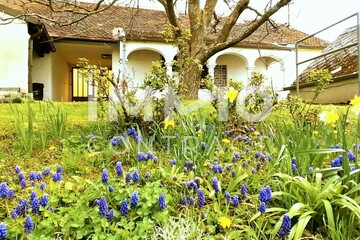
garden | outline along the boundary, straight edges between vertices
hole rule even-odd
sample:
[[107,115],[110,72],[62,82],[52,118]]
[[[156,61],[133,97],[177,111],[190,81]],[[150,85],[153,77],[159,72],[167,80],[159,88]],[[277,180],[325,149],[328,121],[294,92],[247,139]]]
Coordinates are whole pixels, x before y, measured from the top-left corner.
[[[249,122],[239,118],[235,121],[219,121],[217,111],[210,103],[187,115],[176,114],[160,122],[153,121],[143,125],[134,122],[120,123],[101,118],[95,121],[88,121],[88,103],[69,103],[35,102],[0,105],[2,116],[0,137],[1,141],[0,219],[0,239],[359,239],[360,197],[358,158],[360,125],[358,113],[360,98],[356,96],[348,106],[326,106],[312,105],[294,97],[274,105],[268,117],[258,122]],[[227,101],[235,103],[230,88]]]

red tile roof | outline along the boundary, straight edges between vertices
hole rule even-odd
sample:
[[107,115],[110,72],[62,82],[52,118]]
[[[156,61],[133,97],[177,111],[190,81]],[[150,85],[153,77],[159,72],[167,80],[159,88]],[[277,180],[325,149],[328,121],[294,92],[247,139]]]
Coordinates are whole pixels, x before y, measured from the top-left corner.
[[[120,27],[124,29],[128,39],[141,40],[164,41],[160,33],[168,22],[166,15],[164,11],[132,8],[120,6],[113,6],[100,13],[92,15],[73,25],[60,27],[51,21],[42,20],[46,26],[50,36],[56,38],[67,38],[83,40],[110,41],[116,41],[112,36],[112,29]],[[288,44],[293,44],[299,39],[308,35],[295,29],[288,28],[284,25],[280,25],[275,32],[272,28],[270,24],[264,24],[248,38],[239,43],[240,46],[249,47],[257,46],[270,47],[284,47]],[[51,18],[55,18],[64,23],[67,21],[75,19],[81,16],[71,13],[52,13],[49,8],[39,4],[28,2],[28,0],[3,0],[0,4],[0,10],[3,5],[16,10],[20,13],[24,13],[24,9],[29,12],[37,13]],[[320,38],[312,37],[304,42],[304,46],[311,48],[324,48],[328,43]],[[232,32],[232,34],[243,30],[247,23],[237,24]],[[180,15],[179,20],[185,27],[188,23],[188,15]],[[80,3],[80,6],[88,9],[94,6],[94,4],[86,3]]]

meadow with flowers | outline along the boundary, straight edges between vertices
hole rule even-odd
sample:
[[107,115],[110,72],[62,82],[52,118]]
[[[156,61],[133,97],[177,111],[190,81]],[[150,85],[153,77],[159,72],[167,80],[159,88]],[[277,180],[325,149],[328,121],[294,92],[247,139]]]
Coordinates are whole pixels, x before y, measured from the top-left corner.
[[[360,178],[358,162],[360,125],[360,97],[355,96],[349,104],[340,106],[315,106],[295,98],[277,103],[268,117],[258,122],[247,122],[238,115],[226,122],[219,121],[216,109],[209,105],[187,115],[177,115],[142,125],[135,122],[117,123],[103,119],[87,121],[87,103],[57,103],[41,102],[0,105],[3,120],[0,124],[0,239],[334,239],[360,239]],[[231,105],[237,94],[232,91],[229,100]]]

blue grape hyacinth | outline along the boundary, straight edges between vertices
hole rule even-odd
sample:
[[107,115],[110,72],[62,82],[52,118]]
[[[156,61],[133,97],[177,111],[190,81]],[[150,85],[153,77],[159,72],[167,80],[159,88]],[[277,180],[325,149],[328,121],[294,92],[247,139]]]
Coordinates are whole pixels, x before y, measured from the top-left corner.
[[0,223],[0,239],[5,239],[7,236],[7,227],[5,223],[1,222]]
[[134,170],[133,173],[133,182],[138,182],[140,179],[140,175],[138,170]]
[[4,182],[2,184],[1,182],[0,189],[0,197],[3,198],[7,198],[8,194],[7,184],[8,183]]
[[44,170],[44,172],[43,172],[45,176],[49,176],[50,174],[50,170],[47,166]]
[[121,204],[120,211],[122,215],[126,216],[128,213],[128,206],[127,199],[124,199]]
[[203,207],[206,203],[205,199],[205,195],[203,191],[204,190],[198,189],[198,206],[199,208]]
[[101,179],[104,184],[107,184],[109,179],[109,177],[108,170],[104,168],[102,172],[102,175]]
[[186,206],[187,206],[187,197],[185,196],[184,195],[181,199],[181,205]]
[[99,213],[101,217],[107,216],[106,215],[108,212],[108,205],[105,197],[103,196],[102,196],[99,201],[98,205],[99,209]]
[[131,197],[130,204],[132,208],[135,208],[137,205],[139,201],[138,191],[134,191]]
[[131,173],[129,172],[127,172],[125,178],[126,183],[129,183],[131,180]]
[[289,234],[291,230],[291,219],[289,215],[288,214],[284,214],[281,227],[278,233],[278,235],[281,239],[285,239],[288,234],[289,236]]
[[166,209],[166,203],[164,193],[161,193],[159,196],[158,203],[160,210],[163,211]]
[[262,214],[264,214],[266,210],[266,203],[265,202],[261,202],[259,208],[259,212]]
[[231,202],[233,206],[238,206],[239,204],[239,199],[238,195],[234,195]]
[[271,200],[272,196],[272,194],[270,186],[266,186],[266,187],[261,189],[260,194],[260,200],[261,202],[265,202],[265,203]]
[[112,222],[114,218],[114,211],[112,208],[107,215],[107,218],[108,222]]
[[31,233],[34,229],[34,224],[30,216],[26,216],[24,227],[24,232],[27,233]]
[[123,167],[121,162],[117,162],[116,165],[115,170],[118,177],[122,177],[123,173]]
[[212,186],[215,191],[215,193],[218,193],[220,191],[219,186],[219,185],[217,177],[214,177],[212,180]]
[[48,196],[49,195],[45,194],[41,197],[40,204],[40,205],[44,207],[47,206],[49,201]]
[[41,182],[39,187],[40,189],[40,190],[44,191],[46,186],[44,182]]
[[21,169],[19,166],[16,166],[14,170],[16,174],[20,173]]

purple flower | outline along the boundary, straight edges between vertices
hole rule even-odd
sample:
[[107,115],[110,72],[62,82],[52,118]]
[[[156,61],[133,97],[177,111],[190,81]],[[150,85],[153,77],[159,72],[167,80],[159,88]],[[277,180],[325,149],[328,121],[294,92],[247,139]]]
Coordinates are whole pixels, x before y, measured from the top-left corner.
[[205,150],[206,146],[205,142],[201,142],[201,146],[202,150]]
[[50,174],[50,170],[47,166],[44,170],[44,172],[43,172],[45,176],[49,176]]
[[25,179],[25,177],[21,171],[18,175],[18,180],[20,184],[21,180]]
[[123,173],[123,169],[122,164],[121,162],[117,162],[116,165],[115,170],[118,177],[122,177]]
[[202,207],[206,204],[205,199],[205,195],[203,191],[204,190],[199,189],[198,192],[198,207],[200,208]]
[[122,143],[120,138],[116,136],[113,136],[110,140],[110,144],[113,146],[120,146],[121,144]]
[[153,159],[154,157],[153,153],[150,151],[148,151],[147,155],[147,159]]
[[139,162],[140,161],[144,161],[148,160],[146,155],[142,152],[138,152],[137,157]]
[[297,171],[297,167],[296,164],[292,164],[292,171],[295,172]]
[[99,201],[98,205],[99,209],[99,213],[101,217],[107,216],[106,215],[108,212],[108,205],[105,197],[103,196],[102,196]]
[[132,194],[131,198],[130,203],[131,208],[135,208],[139,201],[138,191],[134,191]]
[[8,197],[10,199],[15,198],[14,190],[10,188],[8,188],[7,198]]
[[36,195],[35,193],[35,196],[31,197],[30,201],[31,203],[32,213],[39,213],[40,209],[40,204],[39,200]]
[[44,182],[41,182],[39,187],[40,189],[40,190],[44,191],[46,186]]
[[242,196],[243,197],[247,194],[248,190],[247,192],[247,188],[246,184],[243,184],[242,183],[240,192]]
[[227,192],[225,192],[224,195],[225,199],[226,197],[227,202],[230,202],[231,198],[230,194]]
[[63,170],[60,164],[59,166],[58,164],[57,169],[57,173],[62,175],[63,174]]
[[218,193],[220,191],[219,186],[218,180],[215,176],[212,180],[212,186],[215,191],[215,193]]
[[153,157],[153,162],[156,163],[158,162],[158,157],[156,156]]
[[109,185],[108,188],[109,192],[114,192],[114,190],[113,186]]
[[15,169],[14,169],[16,174],[20,173],[21,169],[19,166],[16,166]]
[[290,233],[291,229],[291,220],[288,214],[284,214],[281,227],[278,233],[278,235],[281,239],[285,239],[288,234]]
[[201,218],[204,219],[206,218],[206,215],[203,211],[201,214]]
[[6,182],[2,182],[4,183],[1,183],[0,188],[0,197],[2,198],[6,198],[8,195],[8,191]]
[[140,179],[140,175],[138,171],[139,170],[134,170],[133,173],[133,182],[138,182]]
[[238,206],[239,204],[239,199],[238,195],[234,195],[231,202],[233,204],[231,205]]
[[309,168],[308,170],[311,175],[313,172],[313,167],[309,167]]
[[31,171],[29,175],[29,179],[33,181],[36,180],[36,173],[33,171]]
[[231,174],[234,179],[236,176],[236,171],[234,170],[232,170]]
[[245,168],[246,168],[246,162],[244,160],[242,163],[242,167]]
[[27,186],[25,178],[24,180],[23,178],[20,182],[20,186],[23,188],[21,189],[25,189]]
[[53,173],[53,178],[52,178],[54,182],[58,182],[62,180],[62,175],[59,173]]
[[30,216],[26,216],[26,218],[24,226],[24,232],[26,233],[30,233],[32,232],[34,228],[34,224]]
[[162,193],[161,193],[158,200],[158,204],[161,211],[164,211],[166,207],[166,203],[164,194]]
[[292,157],[292,164],[297,164],[297,160],[296,157]]
[[331,167],[340,167],[341,166],[341,162],[339,158],[334,158],[336,159],[332,160],[331,165]]
[[34,187],[35,185],[35,181],[31,181],[31,186]]
[[148,172],[145,173],[145,178],[148,179],[150,179],[150,173]]
[[255,174],[256,170],[253,168],[251,168],[251,173],[254,174]]
[[39,171],[36,175],[36,179],[39,181],[43,179],[42,173],[40,172]]
[[44,207],[47,206],[49,201],[48,196],[49,195],[45,194],[41,197],[40,204],[40,205]]
[[121,204],[120,211],[122,215],[126,216],[128,213],[128,206],[127,199],[124,199]]
[[131,180],[131,173],[129,172],[127,172],[125,177],[126,183],[129,183]]
[[191,195],[189,198],[189,204],[190,206],[194,206],[195,202],[194,204],[194,199]]
[[32,190],[30,194],[30,201],[32,201],[36,196],[37,198],[36,191],[34,190]]
[[170,165],[176,165],[176,159],[173,159],[169,161]]
[[114,218],[114,211],[112,208],[107,215],[107,218],[108,222],[112,222]]
[[102,177],[101,178],[103,183],[106,184],[108,183],[109,177],[107,169],[104,168],[102,172]]
[[262,214],[264,214],[266,210],[266,203],[265,202],[261,202],[259,208],[259,212]]
[[173,177],[174,182],[175,181],[177,180],[177,176],[175,174]]
[[187,204],[187,197],[185,196],[184,195],[181,199],[181,205],[186,206]]
[[222,173],[222,166],[216,163],[215,162],[212,169],[214,173]]
[[270,186],[266,186],[266,187],[261,189],[260,194],[260,200],[261,202],[265,202],[265,203],[271,200],[272,196],[272,194]]
[[16,212],[17,211],[13,209],[10,211],[10,215],[12,219],[14,219],[18,216]]

